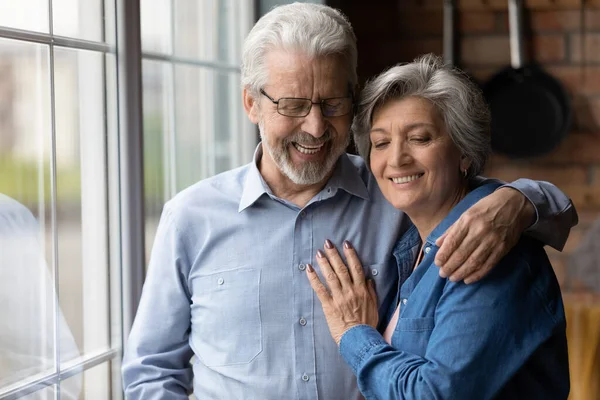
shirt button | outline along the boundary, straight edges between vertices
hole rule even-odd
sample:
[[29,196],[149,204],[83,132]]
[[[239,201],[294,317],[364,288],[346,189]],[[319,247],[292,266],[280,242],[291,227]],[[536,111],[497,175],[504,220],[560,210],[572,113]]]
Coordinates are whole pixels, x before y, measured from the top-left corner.
[[305,382],[308,382],[310,378],[309,377],[307,374],[303,374],[302,376],[302,380]]
[[402,299],[402,304],[405,305],[407,304],[407,299]]
[[301,217],[304,218],[305,218],[307,214],[306,211],[302,211],[300,214]]
[[377,276],[378,274],[378,270],[376,269],[372,269],[372,271],[371,271],[373,276]]
[[426,247],[424,250],[425,253],[428,254],[430,252],[431,248],[432,247]]
[[224,281],[224,280],[223,278],[219,278],[217,282],[219,285],[223,285]]
[[299,321],[300,325],[305,326],[307,323],[306,319],[302,317]]
[[306,268],[307,267],[303,264],[299,264],[298,268],[300,269],[298,270],[304,271]]

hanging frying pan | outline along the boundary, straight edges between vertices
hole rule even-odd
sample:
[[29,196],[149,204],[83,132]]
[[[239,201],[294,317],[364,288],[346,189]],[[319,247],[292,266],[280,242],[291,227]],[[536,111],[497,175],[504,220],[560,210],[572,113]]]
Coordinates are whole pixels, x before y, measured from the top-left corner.
[[566,91],[556,79],[534,64],[524,65],[523,32],[523,0],[509,0],[509,21],[511,66],[504,69],[491,78],[482,88],[491,110],[492,120],[492,147],[496,152],[515,158],[538,156],[549,152],[557,146],[569,132],[572,116],[571,105]]

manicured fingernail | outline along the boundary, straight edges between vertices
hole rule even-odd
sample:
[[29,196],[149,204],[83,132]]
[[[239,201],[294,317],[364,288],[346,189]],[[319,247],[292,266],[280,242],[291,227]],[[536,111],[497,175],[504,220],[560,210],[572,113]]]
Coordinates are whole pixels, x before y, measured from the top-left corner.
[[322,258],[326,257],[325,256],[325,254],[319,249],[317,252],[317,257]]
[[458,277],[453,275],[452,276],[451,275],[449,279],[451,282],[455,282],[459,281]]
[[351,249],[353,248],[351,243],[347,240],[346,239],[343,243],[344,247],[347,249]]
[[333,245],[330,241],[329,239],[326,239],[325,243],[325,247],[329,249],[333,249]]
[[442,278],[446,278],[447,276],[445,272],[443,271],[445,270],[440,269],[439,274],[440,277]]
[[315,271],[314,270],[311,264],[307,264],[306,267],[309,273],[310,271],[311,273]]

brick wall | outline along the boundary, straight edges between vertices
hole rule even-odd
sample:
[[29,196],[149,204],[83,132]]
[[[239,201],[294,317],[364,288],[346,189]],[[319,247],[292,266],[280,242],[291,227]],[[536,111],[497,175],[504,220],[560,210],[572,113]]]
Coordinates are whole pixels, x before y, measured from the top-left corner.
[[[528,57],[532,57],[565,85],[572,99],[575,117],[572,131],[560,146],[550,154],[537,158],[517,161],[494,155],[485,174],[509,181],[521,177],[550,181],[566,192],[573,200],[579,211],[580,224],[573,230],[563,254],[549,248],[548,252],[562,284],[582,290],[581,283],[566,280],[566,255],[574,251],[594,220],[600,217],[600,0],[587,0],[583,15],[580,6],[582,0],[526,0],[527,14],[524,22],[529,26],[528,43]],[[345,11],[355,28],[359,44],[359,74],[363,80],[398,62],[409,61],[422,53],[431,52],[442,54],[442,0],[403,0],[370,2],[358,0],[337,0],[328,3]],[[459,44],[458,64],[482,82],[510,62],[506,0],[458,0],[457,25]]]

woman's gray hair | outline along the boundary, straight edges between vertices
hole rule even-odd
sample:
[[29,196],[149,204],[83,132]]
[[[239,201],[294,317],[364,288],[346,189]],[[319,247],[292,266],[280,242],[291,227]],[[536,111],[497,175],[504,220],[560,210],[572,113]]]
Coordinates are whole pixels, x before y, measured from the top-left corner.
[[245,41],[243,46],[241,70],[241,83],[243,88],[247,88],[254,97],[258,96],[261,88],[266,84],[268,77],[264,61],[266,52],[272,49],[281,49],[289,51],[299,51],[312,58],[331,55],[340,55],[344,57],[348,75],[349,83],[353,89],[357,83],[357,56],[356,37],[348,20],[340,11],[324,5],[307,3],[295,3],[276,7],[259,19],[250,32]]
[[490,114],[481,91],[462,71],[445,64],[439,57],[429,54],[420,57],[410,63],[394,66],[367,82],[362,92],[358,111],[352,126],[355,144],[360,155],[366,160],[367,166],[371,166],[369,156],[371,149],[370,133],[374,112],[388,102],[412,96],[427,99],[437,107],[444,119],[450,137],[461,153],[472,161],[466,177],[472,177],[481,173],[491,151],[490,134]]

